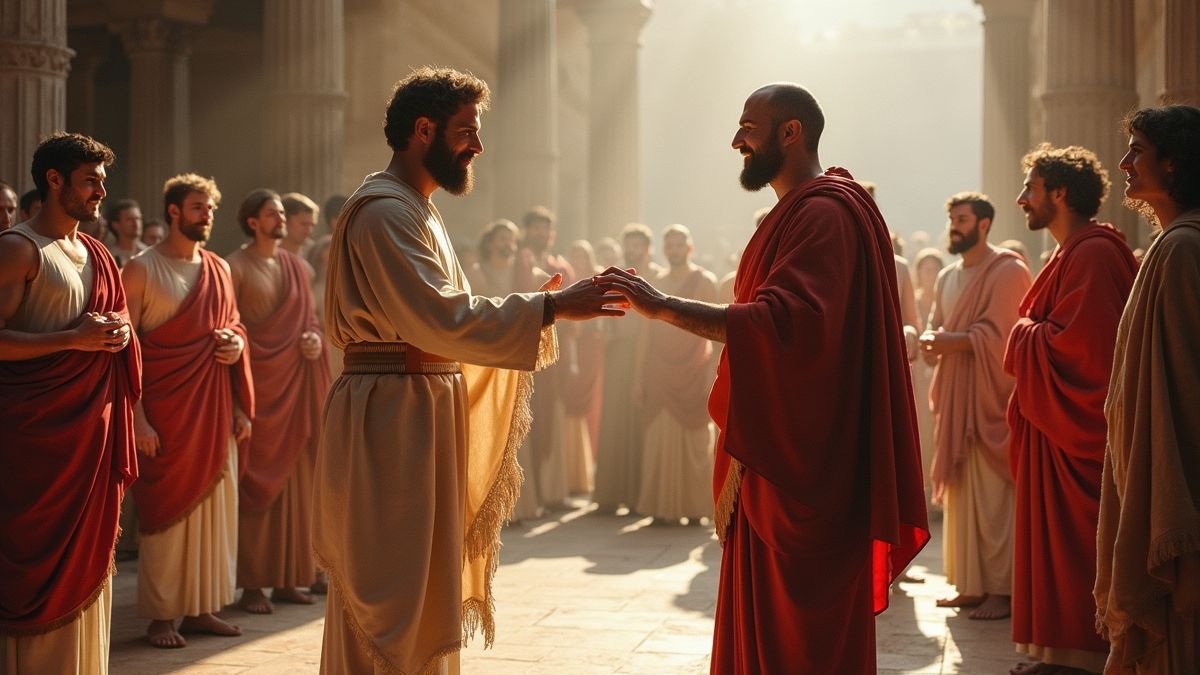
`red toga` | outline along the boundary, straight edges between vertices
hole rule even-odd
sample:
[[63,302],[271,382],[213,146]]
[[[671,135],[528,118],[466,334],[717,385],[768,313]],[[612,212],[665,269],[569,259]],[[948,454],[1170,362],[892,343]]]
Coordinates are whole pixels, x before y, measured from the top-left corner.
[[1056,251],[1021,302],[1019,319],[1009,337],[1003,369],[1017,381],[1007,412],[1011,429],[1010,462],[1016,485],[1016,511],[1012,614],[1012,640],[1019,644],[1107,653],[1110,645],[1095,633],[1093,588],[1096,565],[1096,536],[1107,427],[1104,413],[1118,324],[1138,266],[1122,236],[1112,226],[1095,224],[1074,233]]
[[[136,337],[121,352],[65,350],[35,359],[0,362],[0,427],[5,433],[0,448],[0,495],[0,598],[0,634],[41,634],[70,623],[93,602],[109,579],[123,493],[139,474],[133,435],[133,406],[141,393],[141,352]],[[102,244],[80,232],[95,273],[86,312],[116,312],[128,318],[125,294],[115,262]]]
[[280,304],[270,316],[259,324],[246,324],[249,339],[248,348],[253,369],[256,406],[253,431],[245,473],[239,481],[239,508],[243,511],[262,511],[268,509],[296,468],[296,462],[302,452],[314,453],[320,429],[322,407],[331,382],[330,370],[324,347],[320,357],[314,360],[304,359],[299,348],[300,336],[307,331],[320,332],[303,261],[281,248],[277,257],[282,273],[284,290]]
[[724,544],[712,661],[712,673],[839,673],[875,673],[874,615],[887,608],[889,585],[929,539],[922,482],[917,428],[890,241],[885,223],[871,198],[844,169],[835,168],[785,194],[751,238],[736,275],[735,302],[727,308],[727,342],[708,407],[720,430],[715,465],[716,519]]
[[[206,497],[221,479],[226,459],[227,440],[232,433],[234,397],[251,420],[255,413],[250,361],[245,351],[233,366],[220,365],[213,356],[217,346],[212,331],[223,328],[234,330],[248,344],[245,327],[241,324],[230,276],[219,257],[201,248],[202,267],[196,283],[171,319],[142,336],[145,398],[142,404],[149,424],[157,431],[161,445],[156,457],[141,457],[141,476],[134,489],[141,531],[148,533],[161,532],[183,519]],[[244,446],[239,448],[239,472],[244,472],[247,456]]]

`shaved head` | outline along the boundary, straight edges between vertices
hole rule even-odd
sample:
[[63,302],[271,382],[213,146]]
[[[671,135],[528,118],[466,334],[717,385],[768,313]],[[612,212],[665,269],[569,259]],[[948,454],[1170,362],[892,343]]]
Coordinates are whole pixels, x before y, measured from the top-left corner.
[[823,113],[816,99],[806,88],[793,83],[781,82],[767,85],[755,91],[751,98],[762,98],[770,111],[775,126],[796,119],[801,124],[805,150],[811,153],[817,152],[820,138],[825,122]]

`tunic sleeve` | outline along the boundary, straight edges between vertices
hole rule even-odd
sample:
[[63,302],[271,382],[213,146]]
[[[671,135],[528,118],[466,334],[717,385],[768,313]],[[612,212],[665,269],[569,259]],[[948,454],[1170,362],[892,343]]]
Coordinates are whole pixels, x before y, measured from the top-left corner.
[[341,341],[405,341],[425,351],[467,363],[531,371],[537,360],[545,295],[538,293],[513,294],[503,299],[475,296],[455,282],[427,222],[415,210],[396,200],[380,199],[364,205],[348,227],[349,269],[346,274],[353,277],[352,287],[342,291],[341,322],[349,335],[338,333]]

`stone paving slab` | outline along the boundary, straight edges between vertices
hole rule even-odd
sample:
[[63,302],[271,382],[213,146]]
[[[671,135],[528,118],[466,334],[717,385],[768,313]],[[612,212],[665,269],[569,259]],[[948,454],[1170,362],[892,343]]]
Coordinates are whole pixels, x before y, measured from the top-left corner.
[[[582,503],[574,510],[507,528],[495,587],[498,611],[497,645],[486,651],[478,639],[462,652],[462,672],[467,675],[699,675],[708,673],[721,550],[709,527],[653,526],[648,518],[597,515]],[[272,616],[250,615],[231,606],[220,616],[243,627],[243,637],[188,636],[189,646],[176,650],[155,650],[143,639],[147,622],[136,615],[136,562],[121,564],[114,585],[112,675],[303,675],[318,672],[324,605],[279,605]],[[1009,621],[975,622],[933,604],[952,592],[938,572],[941,568],[940,531],[911,569],[926,583],[898,585],[889,608],[877,621],[878,673],[889,675],[942,674],[1003,675],[1021,659],[1009,641]]]

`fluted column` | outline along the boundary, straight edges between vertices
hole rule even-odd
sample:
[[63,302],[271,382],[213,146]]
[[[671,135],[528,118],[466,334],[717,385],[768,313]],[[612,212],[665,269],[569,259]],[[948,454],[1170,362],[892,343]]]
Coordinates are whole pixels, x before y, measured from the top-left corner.
[[516,219],[531,206],[539,204],[558,210],[558,66],[556,36],[556,0],[500,0],[498,74],[495,99],[496,134],[487,134],[496,150],[496,214]]
[[131,95],[129,158],[121,162],[130,176],[129,188],[132,196],[139,201],[145,214],[161,214],[163,183],[171,176],[190,169],[190,125],[188,47],[192,27],[161,18],[144,18],[126,21],[116,26],[121,37],[131,65],[130,91]]
[[592,238],[608,236],[627,223],[641,220],[639,112],[638,97],[640,32],[651,12],[652,6],[649,0],[592,0],[576,4],[578,13],[588,27],[591,62],[589,106],[589,149],[588,230]]
[[1161,94],[1161,101],[1172,103],[1185,103],[1200,107],[1200,5],[1194,0],[1165,0],[1163,9],[1164,21],[1164,88]]
[[66,81],[74,51],[67,48],[66,0],[0,0],[0,150],[0,180],[10,181],[21,191],[33,187],[30,168],[33,151],[44,135],[64,128],[66,113]]
[[1023,182],[1020,160],[1031,144],[1030,132],[1031,84],[1031,21],[1035,0],[975,0],[984,11],[984,61],[982,164],[982,190],[992,198],[997,214],[990,239],[995,243],[1010,238],[1020,239],[1035,254],[1041,250],[1042,237],[1025,228],[1023,212],[1014,204]]
[[343,0],[264,0],[264,82],[268,93],[262,152],[263,184],[284,191],[298,191],[321,203],[332,194],[342,191],[340,184],[343,156],[345,89]]
[[1127,140],[1119,135],[1118,124],[1123,116],[1138,103],[1135,66],[1134,5],[1126,0],[1056,0],[1043,3],[1045,13],[1045,91],[1042,96],[1047,140],[1056,145],[1081,145],[1095,151],[1114,183],[1098,217],[1116,224],[1132,242],[1140,241],[1137,216],[1122,206],[1119,161],[1126,151]]

